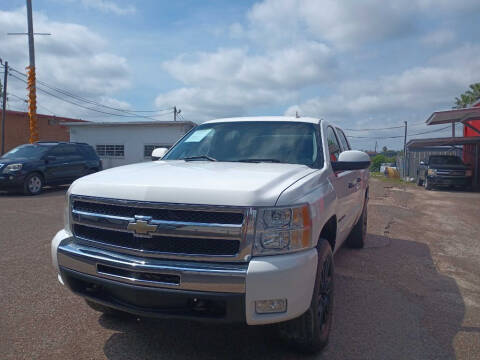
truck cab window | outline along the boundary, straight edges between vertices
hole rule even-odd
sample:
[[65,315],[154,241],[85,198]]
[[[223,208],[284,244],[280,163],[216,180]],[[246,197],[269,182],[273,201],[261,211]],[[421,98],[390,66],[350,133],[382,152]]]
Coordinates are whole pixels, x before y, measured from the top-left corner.
[[332,127],[329,126],[327,129],[327,136],[326,136],[328,143],[328,147],[330,159],[330,161],[336,162],[341,152],[341,148],[338,141],[337,137],[334,132]]

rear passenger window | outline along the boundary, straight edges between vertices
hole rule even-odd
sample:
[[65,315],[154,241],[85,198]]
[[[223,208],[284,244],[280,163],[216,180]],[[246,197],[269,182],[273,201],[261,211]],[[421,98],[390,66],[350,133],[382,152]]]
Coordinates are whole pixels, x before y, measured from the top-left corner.
[[350,150],[351,149],[347,139],[344,133],[341,129],[337,128],[337,133],[339,136],[340,142],[344,151]]
[[334,162],[337,161],[339,156],[341,152],[341,150],[337,137],[334,132],[333,128],[329,126],[327,129],[327,134],[326,138],[327,138],[329,152],[330,160]]

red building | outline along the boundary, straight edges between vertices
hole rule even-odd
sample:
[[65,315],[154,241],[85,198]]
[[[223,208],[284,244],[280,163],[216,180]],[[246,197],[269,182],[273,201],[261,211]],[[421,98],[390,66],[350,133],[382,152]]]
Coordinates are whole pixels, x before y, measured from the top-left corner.
[[[463,133],[464,137],[476,137],[480,136],[480,115],[479,118],[467,121],[467,122],[471,127],[464,125]],[[475,144],[466,144],[464,146],[463,159],[466,164],[474,165],[475,159]],[[472,106],[480,109],[480,99]],[[480,158],[475,168],[480,169]],[[475,131],[472,127],[473,127],[479,130],[479,132]]]
[[[28,113],[19,111],[7,110],[6,112],[5,131],[5,144],[4,148],[6,152],[15,147],[29,142],[30,132]],[[39,136],[39,141],[69,141],[70,137],[68,127],[64,126],[63,123],[80,122],[84,122],[83,120],[47,115],[38,114],[37,117]],[[2,110],[0,110],[0,121],[2,117]],[[1,140],[1,126],[0,128],[0,142]]]

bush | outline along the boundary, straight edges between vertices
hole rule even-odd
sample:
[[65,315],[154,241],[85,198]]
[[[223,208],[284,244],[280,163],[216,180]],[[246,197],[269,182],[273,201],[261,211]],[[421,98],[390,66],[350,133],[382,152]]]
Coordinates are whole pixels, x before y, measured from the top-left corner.
[[396,158],[394,157],[387,157],[381,154],[374,156],[371,163],[370,171],[376,172],[380,171],[380,167],[382,163],[396,163]]

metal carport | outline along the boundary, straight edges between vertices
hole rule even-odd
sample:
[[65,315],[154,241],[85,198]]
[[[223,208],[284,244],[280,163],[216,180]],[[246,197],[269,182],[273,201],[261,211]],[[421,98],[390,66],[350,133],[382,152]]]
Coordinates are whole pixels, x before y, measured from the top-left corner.
[[[453,147],[461,145],[464,146],[464,152],[466,147],[473,149],[473,162],[472,166],[473,174],[473,180],[472,184],[475,190],[480,190],[479,173],[480,130],[477,124],[480,123],[480,107],[471,107],[473,108],[435,112],[426,120],[426,125],[434,125],[452,123],[452,137],[416,139],[410,140],[407,144],[407,150],[416,151],[431,147]],[[455,123],[460,123],[472,130],[479,136],[469,136],[455,137]]]

